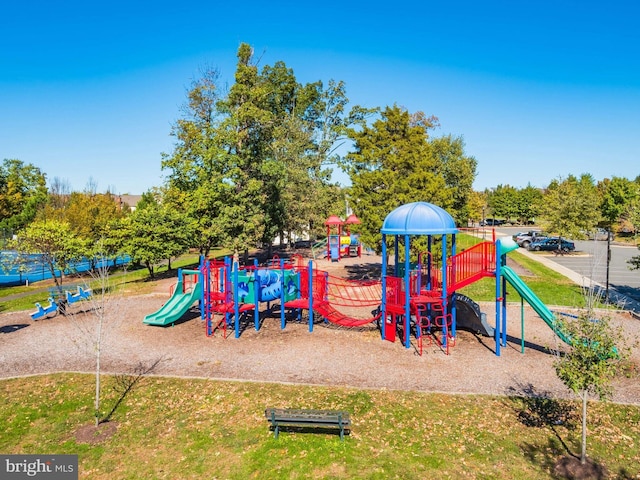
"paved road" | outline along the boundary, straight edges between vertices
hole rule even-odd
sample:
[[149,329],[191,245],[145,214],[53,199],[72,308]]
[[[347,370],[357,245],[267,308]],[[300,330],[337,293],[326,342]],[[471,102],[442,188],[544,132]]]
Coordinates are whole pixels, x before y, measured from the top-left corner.
[[[576,249],[575,254],[546,257],[548,259],[571,270],[581,276],[589,279],[606,288],[607,254],[607,241],[575,241]],[[640,255],[640,251],[637,247],[613,244],[611,246],[611,259],[609,265],[609,289],[634,299],[640,302],[640,270],[630,270],[627,262],[631,257]],[[516,227],[503,227],[495,230],[498,232],[511,235],[523,229]]]

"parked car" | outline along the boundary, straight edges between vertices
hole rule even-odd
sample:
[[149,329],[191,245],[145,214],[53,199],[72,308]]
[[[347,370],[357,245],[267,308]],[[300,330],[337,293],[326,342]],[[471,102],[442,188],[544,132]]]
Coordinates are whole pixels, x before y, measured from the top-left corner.
[[517,238],[520,236],[525,235],[528,233],[526,232],[518,232],[512,235],[513,242],[517,242]]
[[601,228],[597,228],[596,230],[587,234],[587,235],[590,241],[591,240],[606,241],[607,239],[612,240],[613,238],[613,234],[605,229]]
[[542,239],[536,240],[530,243],[527,249],[533,251],[555,251],[559,250],[563,252],[575,251],[575,244],[572,242],[563,238],[560,244],[560,239],[557,237],[548,237]]
[[534,230],[530,231],[518,234],[514,240],[520,247],[527,248],[533,241],[537,241],[549,237],[545,232]]
[[502,220],[490,218],[486,218],[485,220],[480,221],[480,226],[500,226],[505,224],[505,220]]

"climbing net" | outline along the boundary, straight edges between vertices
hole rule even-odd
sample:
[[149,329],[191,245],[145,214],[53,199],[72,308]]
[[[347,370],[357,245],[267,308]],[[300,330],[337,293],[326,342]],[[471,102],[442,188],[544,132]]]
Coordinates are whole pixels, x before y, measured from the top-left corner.
[[354,307],[376,307],[381,304],[382,294],[382,285],[381,281],[361,280],[351,280],[329,274],[325,272],[327,283],[327,287],[328,302],[335,306]]

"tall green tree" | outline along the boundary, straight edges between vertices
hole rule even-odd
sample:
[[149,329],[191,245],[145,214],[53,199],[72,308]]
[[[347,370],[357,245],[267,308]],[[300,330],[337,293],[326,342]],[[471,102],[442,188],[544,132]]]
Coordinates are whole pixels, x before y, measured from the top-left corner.
[[601,212],[604,226],[611,229],[618,224],[622,224],[629,221],[631,217],[630,213],[634,210],[634,207],[640,198],[640,184],[622,177],[613,177],[610,179],[604,179],[598,186],[601,197]]
[[570,236],[574,238],[580,238],[584,236],[584,232],[592,231],[600,220],[600,198],[593,177],[588,174],[583,174],[579,177],[570,175],[565,179],[560,178],[552,181],[544,193],[541,213],[546,231],[564,236]]
[[510,219],[517,218],[518,214],[517,205],[518,192],[516,188],[509,185],[498,185],[488,196],[488,205],[494,216],[501,218]]
[[488,193],[488,205],[493,215],[499,217],[517,221],[524,224],[538,216],[542,202],[542,191],[528,184],[524,189],[518,189],[509,185],[499,185]]
[[362,220],[362,237],[364,242],[379,249],[381,245],[380,229],[387,214],[400,205],[421,200],[433,203],[447,210],[460,222],[466,222],[468,215],[466,207],[475,174],[476,160],[464,154],[462,139],[446,136],[430,140],[429,133],[437,124],[436,117],[427,117],[421,112],[412,114],[405,109],[395,105],[381,111],[379,116],[370,125],[363,121],[358,128],[351,128],[347,131],[354,144],[354,150],[346,155],[346,165],[352,184],[350,191],[354,199],[353,210]]
[[31,164],[26,164],[18,159],[5,159],[0,167],[0,229],[17,230],[24,227],[34,219],[38,210],[47,200],[46,178],[39,168]]
[[539,215],[542,202],[543,193],[540,189],[528,184],[525,188],[518,190],[515,200],[516,202],[516,216],[520,223],[525,224],[530,221],[535,220]]
[[303,85],[298,83],[292,70],[280,61],[259,71],[253,59],[253,51],[249,45],[243,43],[238,50],[235,83],[223,94],[218,86],[220,74],[215,70],[205,71],[203,77],[194,83],[189,93],[184,117],[178,121],[173,130],[177,143],[172,154],[163,156],[163,168],[169,170],[167,190],[164,200],[185,210],[199,233],[198,245],[205,255],[214,244],[238,251],[272,240],[276,234],[307,231],[317,214],[316,199],[331,191],[326,165],[333,153],[331,146],[344,128],[343,112],[346,101],[343,86],[330,83],[330,89],[324,90],[321,82]]

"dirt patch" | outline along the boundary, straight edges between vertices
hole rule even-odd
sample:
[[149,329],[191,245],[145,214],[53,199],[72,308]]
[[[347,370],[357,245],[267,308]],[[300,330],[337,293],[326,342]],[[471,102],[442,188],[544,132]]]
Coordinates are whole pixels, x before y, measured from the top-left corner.
[[95,424],[85,425],[78,428],[75,433],[75,438],[78,443],[84,443],[92,445],[97,445],[109,439],[116,433],[118,426],[117,422],[105,422],[96,426]]
[[597,463],[590,459],[586,460],[585,464],[581,463],[580,459],[572,456],[569,456],[559,459],[554,468],[554,474],[561,478],[572,480],[599,480],[609,478],[605,467]]

